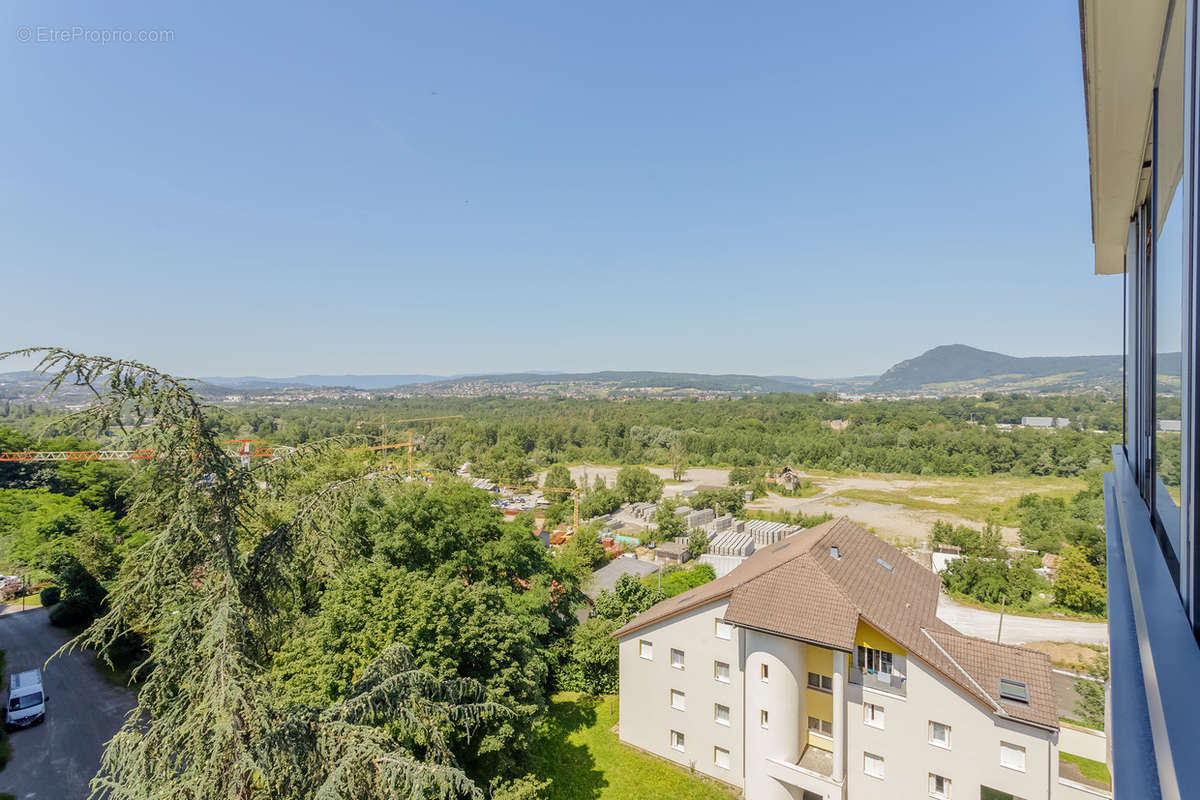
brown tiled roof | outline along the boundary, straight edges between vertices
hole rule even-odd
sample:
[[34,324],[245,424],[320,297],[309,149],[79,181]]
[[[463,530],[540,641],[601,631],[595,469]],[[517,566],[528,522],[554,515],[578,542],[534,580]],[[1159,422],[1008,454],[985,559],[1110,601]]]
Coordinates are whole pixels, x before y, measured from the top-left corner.
[[[962,669],[986,692],[993,704],[998,703],[1010,717],[1048,727],[1058,727],[1058,714],[1053,690],[1051,661],[1048,655],[1026,648],[992,642],[960,634],[947,627],[942,630],[929,633]],[[1024,703],[1000,698],[999,683],[1001,678],[1011,679],[1027,684],[1029,692],[1029,703]]]
[[[997,708],[999,675],[987,670],[1003,667],[1016,673],[1003,675],[1030,684],[1030,704],[1002,703],[1001,707],[1012,717],[1055,728],[1057,724],[1048,659],[1040,653],[964,637],[936,616],[940,585],[938,576],[844,517],[793,535],[754,554],[726,576],[661,603],[630,621],[613,635],[618,638],[711,602],[728,598],[725,621],[845,651],[853,650],[857,624],[860,618],[907,649],[991,710]],[[1001,648],[1004,657],[990,651],[991,647]]]
[[733,593],[725,613],[725,620],[731,623],[764,630],[846,651],[852,650],[859,613],[854,605],[830,578],[808,558],[793,558],[754,580],[739,587]]
[[[684,612],[717,600],[728,598],[737,587],[790,560],[803,551],[805,543],[811,544],[825,528],[834,523],[830,522],[796,534],[776,544],[759,550],[725,576],[671,598],[658,604],[639,615],[613,634],[617,638]],[[780,549],[782,542],[793,542],[793,546]]]

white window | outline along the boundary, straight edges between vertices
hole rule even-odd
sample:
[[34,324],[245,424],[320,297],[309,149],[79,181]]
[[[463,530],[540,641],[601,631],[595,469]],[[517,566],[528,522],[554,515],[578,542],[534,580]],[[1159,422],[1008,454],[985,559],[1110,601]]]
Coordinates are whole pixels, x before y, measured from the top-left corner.
[[684,734],[680,732],[672,730],[670,733],[670,744],[672,749],[683,752],[684,748],[684,740],[685,742]]
[[950,799],[951,780],[943,776],[929,773],[929,795],[938,800],[946,800]]
[[719,747],[714,747],[714,765],[723,769],[730,769],[730,752],[726,749]]
[[714,679],[720,682],[729,683],[730,681],[730,667],[728,663],[719,661],[714,661]]
[[864,773],[870,776],[882,779],[885,777],[884,766],[884,759],[880,756],[868,753],[864,753],[864,765],[863,767]]
[[808,672],[808,687],[815,690],[828,692],[832,691],[832,676],[823,675],[816,673]]
[[767,710],[760,710],[760,727],[763,729],[769,729],[769,714]]
[[641,659],[652,660],[653,658],[653,647],[652,642],[645,640],[639,640],[639,655]]
[[672,648],[670,652],[671,667],[678,669],[684,669],[685,663],[685,656],[684,651],[674,648]]
[[769,681],[769,669],[768,664],[764,663],[760,665],[760,680],[765,683]]
[[729,707],[721,704],[714,704],[714,719],[717,724],[728,726],[730,723],[730,711]]
[[820,718],[810,716],[808,719],[808,729],[810,733],[829,738],[832,738],[832,722],[819,719]]
[[677,710],[685,711],[685,693],[679,690],[671,689],[670,692],[670,701],[671,707]]
[[884,729],[885,725],[885,712],[883,706],[870,703],[865,703],[863,707],[864,711],[864,722],[866,725],[880,729]]
[[715,636],[720,639],[727,640],[731,639],[732,631],[733,630],[732,626],[719,619],[715,619]]
[[1005,742],[1001,742],[1000,749],[1000,762],[1002,766],[1022,772],[1026,772],[1026,751],[1025,747]]
[[929,743],[944,748],[949,749],[951,745],[951,726],[935,721],[929,721]]

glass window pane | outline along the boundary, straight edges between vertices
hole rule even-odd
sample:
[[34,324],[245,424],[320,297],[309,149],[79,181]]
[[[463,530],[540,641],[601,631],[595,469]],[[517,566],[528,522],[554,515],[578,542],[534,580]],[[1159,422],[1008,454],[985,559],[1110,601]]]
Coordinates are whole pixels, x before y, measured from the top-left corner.
[[1179,525],[1179,498],[1181,471],[1181,375],[1183,263],[1182,180],[1172,199],[1171,206],[1158,237],[1155,290],[1155,343],[1156,348],[1155,405],[1155,471],[1172,499],[1172,504],[1159,503],[1158,512],[1168,530],[1177,530]]

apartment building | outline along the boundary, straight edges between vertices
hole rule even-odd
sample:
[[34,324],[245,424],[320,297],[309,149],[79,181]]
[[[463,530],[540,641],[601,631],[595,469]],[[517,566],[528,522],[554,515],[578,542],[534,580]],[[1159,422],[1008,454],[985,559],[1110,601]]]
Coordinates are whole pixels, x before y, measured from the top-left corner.
[[1112,327],[1124,333],[1124,442],[1113,449],[1113,471],[1105,476],[1111,678],[1110,737],[1116,798],[1200,798],[1200,694],[1195,683],[1200,671],[1200,567],[1197,424],[1200,366],[1200,220],[1197,215],[1200,199],[1200,48],[1198,44],[1199,0],[1081,0],[1079,7],[1090,165],[1092,232],[1096,274],[1124,276],[1124,310],[1113,308]]
[[964,636],[936,618],[939,587],[937,576],[858,526],[842,518],[793,535],[758,551],[726,576],[654,606],[617,631],[620,655],[620,740],[743,789],[747,800],[814,800],[908,797],[1050,800],[1058,795],[1057,717],[1048,658],[1039,652]]

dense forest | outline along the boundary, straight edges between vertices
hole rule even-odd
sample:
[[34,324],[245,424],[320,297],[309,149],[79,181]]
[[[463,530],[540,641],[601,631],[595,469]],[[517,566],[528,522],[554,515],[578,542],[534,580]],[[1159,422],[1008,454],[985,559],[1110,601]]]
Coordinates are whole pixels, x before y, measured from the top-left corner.
[[[454,415],[462,418],[413,423],[430,466],[449,470],[468,460],[499,479],[519,480],[554,463],[673,464],[683,460],[691,466],[779,466],[786,463],[800,468],[941,475],[975,476],[999,473],[1072,476],[1106,462],[1121,428],[1121,404],[1097,395],[1033,396],[986,393],[978,398],[847,402],[825,395],[782,394],[709,401],[536,399],[421,399],[335,404],[315,401],[284,406],[233,405],[213,409],[213,427],[228,437],[249,437],[295,445],[332,436],[361,435],[377,442],[383,432],[379,420]],[[30,404],[0,404],[0,421],[33,432],[48,416]],[[1071,419],[1070,427],[1057,430],[997,427],[1019,423],[1023,416],[1053,416]],[[404,424],[387,428],[388,441],[400,441],[406,436]]]

